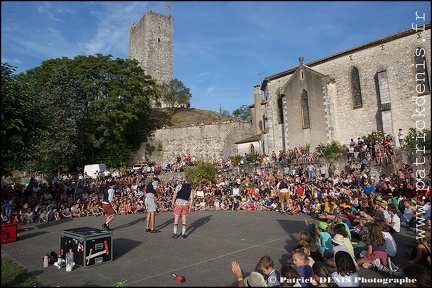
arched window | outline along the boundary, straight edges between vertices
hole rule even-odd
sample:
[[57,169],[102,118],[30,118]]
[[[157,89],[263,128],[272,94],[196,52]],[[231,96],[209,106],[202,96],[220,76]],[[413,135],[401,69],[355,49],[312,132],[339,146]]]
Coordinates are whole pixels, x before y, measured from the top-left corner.
[[303,90],[301,97],[301,103],[302,121],[302,125],[303,129],[307,129],[310,128],[309,105],[308,107],[308,94],[306,90]]
[[362,98],[360,82],[359,73],[357,68],[353,67],[351,71],[351,88],[353,103],[353,109],[360,108],[362,107]]
[[416,91],[419,95],[430,94],[430,88],[428,74],[426,56],[426,50],[423,48],[417,47],[416,49],[414,58],[415,62],[415,79]]
[[249,153],[251,154],[255,154],[255,148],[253,144],[251,144],[249,148]]
[[278,98],[278,103],[277,101],[278,107],[278,124],[280,124],[284,123],[283,110],[283,103],[282,96],[284,95],[280,95]]

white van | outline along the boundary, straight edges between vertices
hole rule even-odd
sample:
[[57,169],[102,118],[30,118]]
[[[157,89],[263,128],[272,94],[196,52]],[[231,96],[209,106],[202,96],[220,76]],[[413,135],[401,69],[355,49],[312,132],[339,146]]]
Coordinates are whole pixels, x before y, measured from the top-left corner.
[[89,165],[85,165],[84,168],[84,176],[87,172],[88,177],[92,177],[95,172],[97,171],[101,173],[101,175],[103,175],[102,172],[104,172],[106,169],[106,165],[104,164],[91,164]]
[[134,164],[132,168],[133,168],[134,171],[142,171],[142,169],[147,165],[145,164],[137,163],[135,164]]

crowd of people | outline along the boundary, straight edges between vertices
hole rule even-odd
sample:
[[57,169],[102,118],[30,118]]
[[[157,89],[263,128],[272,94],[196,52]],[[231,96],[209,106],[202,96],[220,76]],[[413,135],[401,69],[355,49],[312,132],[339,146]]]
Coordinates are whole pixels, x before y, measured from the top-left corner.
[[[218,182],[199,183],[182,199],[176,199],[184,181],[174,177],[170,180],[161,181],[156,177],[173,170],[148,167],[139,171],[124,169],[120,171],[113,169],[108,174],[81,175],[76,179],[67,174],[46,183],[32,177],[29,184],[22,189],[17,185],[9,185],[2,188],[2,223],[26,224],[36,222],[60,221],[64,218],[107,216],[101,228],[108,228],[115,215],[147,213],[146,231],[154,233],[154,213],[174,212],[175,217],[173,238],[186,237],[186,215],[188,211],[270,211],[274,213],[291,214],[301,213],[310,216],[311,222],[306,223],[305,231],[299,234],[299,246],[291,253],[292,261],[276,271],[271,259],[266,258],[259,263],[265,285],[290,286],[298,284],[302,286],[320,286],[332,283],[319,283],[324,275],[340,286],[344,283],[360,284],[346,277],[355,278],[360,267],[368,269],[373,267],[393,277],[402,277],[410,272],[394,265],[391,260],[398,250],[391,235],[405,229],[415,231],[420,227],[428,233],[417,241],[410,259],[411,264],[423,266],[430,270],[430,220],[431,174],[430,163],[423,179],[416,178],[413,168],[403,163],[395,174],[387,175],[383,174],[375,178],[367,175],[364,170],[367,165],[380,165],[379,155],[368,155],[368,147],[354,142],[355,152],[348,154],[348,163],[355,165],[344,171],[330,162],[325,162],[319,152],[303,153],[304,148],[262,156],[252,173],[247,169],[234,169],[235,164],[231,159],[215,161],[214,165]],[[233,262],[232,269],[239,279],[239,285],[248,285],[242,275],[240,265]],[[174,164],[181,167],[192,158],[188,155],[176,160]],[[285,281],[273,283],[275,274],[277,279],[290,279],[296,275],[300,280],[295,283]],[[259,276],[250,274],[247,280],[260,282]],[[355,256],[353,247],[364,247],[362,252]],[[153,195],[154,207],[147,204],[149,194]],[[315,279],[313,283],[302,282],[301,279]],[[177,231],[181,215],[183,227]],[[247,158],[246,154],[240,165],[246,165]],[[328,266],[337,270],[331,274],[328,271]],[[361,164],[365,158],[366,164]]]

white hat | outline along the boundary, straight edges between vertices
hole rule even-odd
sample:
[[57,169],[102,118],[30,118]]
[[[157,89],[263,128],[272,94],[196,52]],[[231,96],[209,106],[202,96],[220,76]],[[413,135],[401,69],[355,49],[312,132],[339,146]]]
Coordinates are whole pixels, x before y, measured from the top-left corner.
[[244,279],[244,283],[245,287],[265,287],[267,286],[264,278],[263,275],[257,272],[251,272],[250,275],[245,278]]
[[340,245],[344,245],[344,237],[340,234],[335,234],[331,241]]

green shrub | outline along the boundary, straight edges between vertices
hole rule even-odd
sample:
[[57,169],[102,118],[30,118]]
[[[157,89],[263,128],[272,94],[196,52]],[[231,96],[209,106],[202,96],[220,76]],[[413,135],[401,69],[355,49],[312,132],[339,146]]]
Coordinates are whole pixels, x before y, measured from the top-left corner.
[[422,131],[419,130],[414,128],[410,128],[408,134],[405,138],[404,141],[405,147],[423,150],[423,146],[426,150],[431,150],[431,131],[427,129],[423,129]]
[[381,143],[385,136],[385,135],[383,132],[379,131],[373,131],[373,132],[369,134],[366,136],[362,136],[363,142],[366,144],[374,144],[378,142]]
[[329,144],[323,145],[325,144],[320,144],[318,147],[321,152],[323,153],[324,157],[335,157],[343,155],[346,155],[348,151],[348,147],[345,145],[340,144],[338,141],[334,141]]
[[213,183],[216,183],[216,172],[214,167],[212,163],[203,161],[199,161],[196,166],[186,166],[185,169],[185,176],[192,180],[191,181],[192,186],[196,188],[199,183],[208,183],[209,181]]

